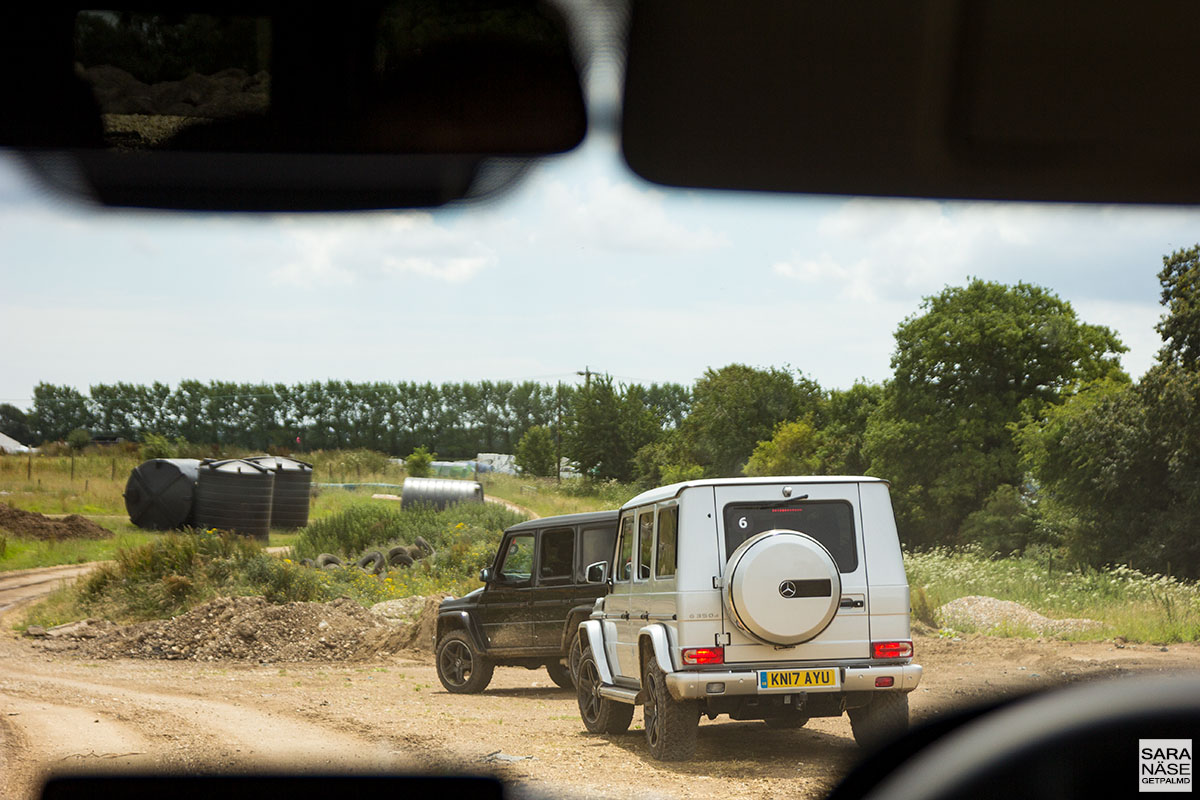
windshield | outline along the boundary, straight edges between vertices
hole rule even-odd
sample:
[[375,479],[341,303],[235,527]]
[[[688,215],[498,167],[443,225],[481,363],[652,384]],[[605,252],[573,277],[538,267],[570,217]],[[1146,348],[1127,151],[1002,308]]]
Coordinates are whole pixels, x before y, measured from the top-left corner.
[[[26,796],[43,769],[111,757],[118,767],[482,770],[560,797],[627,793],[629,775],[667,797],[823,796],[859,758],[846,703],[770,699],[779,706],[701,722],[695,765],[668,769],[647,754],[639,709],[632,735],[585,733],[572,676],[589,644],[577,625],[591,618],[622,631],[612,657],[629,679],[603,697],[642,698],[638,637],[651,624],[710,624],[696,658],[724,658],[726,608],[717,594],[674,607],[624,592],[623,607],[581,573],[592,562],[613,560],[609,584],[655,592],[708,569],[697,592],[717,589],[721,567],[689,552],[689,528],[723,513],[727,555],[750,534],[777,528],[805,531],[826,545],[844,574],[876,569],[855,543],[855,519],[846,503],[714,507],[625,516],[613,530],[520,534],[500,553],[502,531],[525,519],[620,508],[640,491],[691,479],[779,475],[868,475],[886,479],[863,529],[896,531],[905,556],[886,588],[848,592],[826,639],[884,631],[936,677],[910,694],[912,721],[933,720],[971,700],[1129,669],[1195,669],[1200,663],[1197,426],[1196,268],[1200,210],[760,194],[662,188],[635,177],[619,153],[616,69],[599,58],[588,71],[589,131],[580,148],[538,162],[510,192],[430,210],[242,215],[99,209],[46,191],[11,154],[0,157],[0,450],[0,574],[38,568],[45,584],[96,572],[81,588],[0,610],[7,636],[0,647],[0,796]],[[311,469],[303,524],[230,540],[183,516],[167,525],[200,532],[181,540],[130,523],[131,471],[158,458],[185,477],[202,461],[264,454],[292,457]],[[480,482],[479,502],[401,510],[402,482],[419,476]],[[461,631],[437,617],[440,600],[476,589],[487,566],[496,576]],[[750,658],[773,664],[774,646],[755,642]]]

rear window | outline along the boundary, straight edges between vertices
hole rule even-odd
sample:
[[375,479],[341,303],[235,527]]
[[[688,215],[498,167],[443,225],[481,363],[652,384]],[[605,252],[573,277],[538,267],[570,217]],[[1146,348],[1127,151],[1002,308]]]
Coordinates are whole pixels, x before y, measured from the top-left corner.
[[726,553],[730,554],[747,539],[759,533],[775,529],[795,530],[813,537],[828,549],[841,573],[851,573],[857,569],[858,561],[852,506],[846,501],[816,501],[779,505],[770,503],[756,504],[730,504],[724,508],[724,521]]

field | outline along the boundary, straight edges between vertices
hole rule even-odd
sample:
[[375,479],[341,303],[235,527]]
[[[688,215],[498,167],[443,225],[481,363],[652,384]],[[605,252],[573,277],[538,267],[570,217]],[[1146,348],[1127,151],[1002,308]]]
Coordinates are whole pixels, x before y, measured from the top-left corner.
[[[327,550],[354,559],[369,546],[381,546],[422,535],[434,542],[443,556],[409,571],[392,570],[379,581],[349,571],[339,577],[296,575],[247,557],[246,563],[256,563],[256,579],[237,582],[237,593],[273,592],[282,599],[323,599],[329,596],[351,596],[363,604],[415,594],[460,593],[477,585],[476,571],[489,560],[502,528],[516,520],[495,508],[439,517],[414,517],[400,512],[396,502],[372,499],[372,493],[396,494],[397,490],[367,484],[400,485],[405,477],[402,469],[378,454],[352,451],[311,453],[315,476],[310,529],[305,532],[273,532],[270,545],[295,547],[297,559]],[[1002,558],[969,548],[906,553],[905,560],[913,595],[914,620],[946,635],[976,632],[1029,638],[1039,633],[1015,624],[980,629],[960,620],[948,625],[937,609],[954,598],[977,595],[1015,601],[1047,617],[1096,619],[1100,626],[1065,634],[1061,638],[1169,643],[1200,640],[1200,590],[1195,583],[1116,566],[1103,570],[1081,569],[1057,559],[1052,551]],[[120,553],[150,547],[160,553],[170,552],[165,535],[139,531],[126,518],[122,493],[129,471],[141,461],[136,453],[91,449],[72,460],[70,456],[0,456],[0,502],[48,514],[82,514],[115,533],[113,539],[49,542],[24,539],[0,529],[0,571],[114,559]],[[483,474],[484,494],[510,501],[540,516],[616,508],[637,492],[633,486]],[[76,619],[83,612],[60,596],[55,606],[40,611],[42,621]],[[191,601],[197,602],[223,590],[221,585],[190,576],[200,584]],[[154,613],[145,609],[117,616],[136,617]],[[353,484],[351,488],[324,486],[320,484]]]

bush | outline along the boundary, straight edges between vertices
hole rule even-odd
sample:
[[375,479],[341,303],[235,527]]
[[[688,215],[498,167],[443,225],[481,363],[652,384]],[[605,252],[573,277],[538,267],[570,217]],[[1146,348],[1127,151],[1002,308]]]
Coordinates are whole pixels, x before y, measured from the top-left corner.
[[83,428],[76,428],[69,433],[66,440],[70,449],[77,452],[82,450],[88,446],[91,442],[91,435],[89,431]]
[[176,448],[167,437],[158,434],[150,433],[145,436],[139,451],[140,458],[144,461],[155,459],[167,459],[176,457]]
[[410,477],[428,477],[431,472],[431,464],[436,458],[436,453],[431,453],[423,445],[415,449],[405,460],[405,467]]

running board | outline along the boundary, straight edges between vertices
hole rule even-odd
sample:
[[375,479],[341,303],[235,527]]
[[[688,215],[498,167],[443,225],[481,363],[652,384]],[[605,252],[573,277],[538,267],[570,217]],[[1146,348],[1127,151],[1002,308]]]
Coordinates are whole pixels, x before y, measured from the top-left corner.
[[640,694],[639,690],[612,686],[602,686],[598,688],[601,697],[624,703],[636,705],[639,702]]

